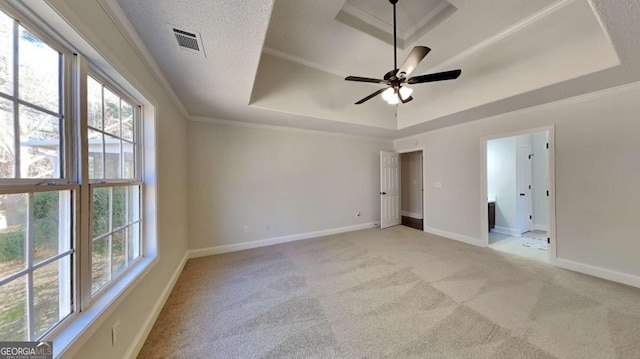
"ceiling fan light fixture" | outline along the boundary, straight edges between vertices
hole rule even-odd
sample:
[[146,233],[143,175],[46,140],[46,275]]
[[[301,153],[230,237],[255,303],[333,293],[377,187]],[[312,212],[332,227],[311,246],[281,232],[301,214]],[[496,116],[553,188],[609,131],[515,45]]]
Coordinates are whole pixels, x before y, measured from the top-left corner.
[[386,102],[390,103],[393,99],[397,100],[397,96],[396,96],[394,88],[390,87],[383,92],[382,93],[382,97]]
[[412,95],[413,91],[413,89],[406,86],[404,86],[399,89],[400,98],[401,97],[403,101],[405,101]]

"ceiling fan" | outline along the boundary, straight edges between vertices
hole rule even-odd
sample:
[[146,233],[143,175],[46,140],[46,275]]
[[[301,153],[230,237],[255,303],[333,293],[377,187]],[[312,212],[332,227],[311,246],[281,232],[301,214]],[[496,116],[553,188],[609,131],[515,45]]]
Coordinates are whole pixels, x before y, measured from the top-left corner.
[[392,105],[398,104],[399,102],[406,103],[413,100],[412,94],[413,90],[404,84],[415,84],[440,81],[457,79],[461,73],[461,69],[412,77],[408,77],[411,73],[428,53],[432,50],[425,46],[415,46],[400,68],[398,68],[397,63],[396,13],[396,4],[399,0],[388,0],[393,5],[394,53],[394,69],[386,73],[382,79],[371,78],[355,76],[349,76],[344,79],[350,81],[383,84],[388,87],[379,90],[362,99],[355,103],[357,105],[361,104],[382,93],[383,99]]

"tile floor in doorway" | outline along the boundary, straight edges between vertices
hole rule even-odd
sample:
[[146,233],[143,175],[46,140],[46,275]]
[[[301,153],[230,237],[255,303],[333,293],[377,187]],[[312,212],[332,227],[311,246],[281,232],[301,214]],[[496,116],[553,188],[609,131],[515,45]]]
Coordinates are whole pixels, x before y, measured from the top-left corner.
[[530,231],[519,236],[512,236],[491,231],[489,233],[489,246],[493,249],[518,255],[524,257],[540,261],[547,262],[549,261],[549,257],[547,239],[547,232],[538,230]]

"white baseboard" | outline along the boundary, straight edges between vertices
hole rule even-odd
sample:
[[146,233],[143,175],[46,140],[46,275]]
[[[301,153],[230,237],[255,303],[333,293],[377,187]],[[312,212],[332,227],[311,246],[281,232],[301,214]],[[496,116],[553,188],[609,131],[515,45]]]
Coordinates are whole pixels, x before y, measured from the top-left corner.
[[136,336],[124,356],[124,358],[133,359],[137,357],[145,342],[158,317],[177,281],[188,259],[188,252],[186,252],[177,268],[176,268],[160,296],[156,301],[149,315],[146,319],[141,329]]
[[490,231],[513,236],[520,236],[520,234],[518,230],[513,228],[509,228],[505,227],[496,226]]
[[469,244],[476,246],[483,247],[482,243],[480,239],[464,235],[459,234],[438,229],[424,226],[424,232],[425,232],[439,236]]
[[547,225],[537,224],[534,223],[532,227],[533,227],[533,230],[538,230],[548,232],[548,227]]
[[375,222],[317,231],[270,238],[234,244],[223,245],[191,250],[188,253],[189,258],[194,258],[213,255],[261,247],[301,240],[354,231],[377,227],[379,227],[379,223]]
[[556,266],[565,269],[590,275],[596,277],[640,288],[640,277],[630,274],[616,271],[600,267],[594,266],[560,258],[556,258]]
[[403,211],[402,210],[401,215],[404,216],[417,219],[422,219],[423,217],[420,213],[412,212]]

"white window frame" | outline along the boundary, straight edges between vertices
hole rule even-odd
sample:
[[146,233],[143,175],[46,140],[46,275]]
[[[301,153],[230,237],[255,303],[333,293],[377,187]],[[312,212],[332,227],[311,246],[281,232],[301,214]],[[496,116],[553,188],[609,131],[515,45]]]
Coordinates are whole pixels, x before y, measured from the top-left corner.
[[[88,110],[80,112],[81,119],[79,127],[81,131],[81,149],[79,155],[81,163],[81,188],[85,189],[81,206],[88,209],[86,218],[81,219],[81,225],[87,226],[86,231],[88,241],[89,247],[82,264],[86,274],[82,277],[89,280],[82,283],[81,298],[84,307],[90,305],[111,288],[119,279],[123,277],[138,263],[145,257],[144,242],[141,238],[144,232],[144,202],[145,204],[143,173],[144,153],[142,139],[143,128],[142,123],[142,106],[123,90],[116,85],[115,81],[111,80],[105,75],[100,74],[99,70],[93,67],[81,57],[79,61],[84,62],[86,66],[80,66],[79,76],[84,85],[84,89],[80,91],[82,104],[87,105],[87,77],[91,76],[103,86],[116,95],[134,107],[134,144],[135,150],[134,179],[106,179],[106,152],[103,161],[103,179],[90,179],[88,172]],[[94,188],[124,186],[136,186],[140,187],[139,211],[140,255],[124,270],[111,279],[94,294],[92,294],[92,285],[91,281],[92,273],[92,252],[91,247],[93,243],[92,216],[93,211],[92,204],[93,192]],[[104,107],[104,95],[102,99]],[[104,109],[102,116],[104,121]]]
[[[69,213],[72,218],[58,219],[69,221],[70,249],[56,255],[39,263],[33,264],[33,237],[31,231],[27,230],[27,240],[25,248],[25,269],[2,280],[2,284],[6,284],[15,279],[25,276],[27,285],[27,324],[26,328],[28,341],[39,339],[32,336],[34,332],[34,317],[35,309],[33,303],[34,293],[33,272],[39,268],[68,256],[70,265],[67,275],[69,279],[68,286],[61,285],[58,289],[62,302],[69,305],[70,313],[45,333],[42,338],[49,336],[63,323],[75,315],[78,309],[77,305],[78,301],[77,291],[74,284],[77,280],[76,261],[76,252],[78,235],[78,228],[76,218],[79,201],[80,185],[75,182],[73,156],[74,141],[72,132],[76,122],[72,115],[73,95],[70,75],[74,70],[72,59],[74,54],[9,6],[0,6],[0,10],[10,17],[14,19],[13,36],[13,94],[9,95],[0,93],[0,97],[13,103],[14,128],[18,129],[20,104],[58,118],[59,118],[60,144],[60,163],[58,169],[61,175],[57,178],[20,178],[20,144],[19,131],[14,132],[16,162],[14,164],[14,178],[0,178],[0,194],[28,194],[29,206],[28,223],[33,222],[32,214],[33,194],[54,191],[70,191]],[[23,27],[61,55],[59,62],[59,114],[19,98],[19,61],[16,61],[18,49],[18,25]],[[70,290],[65,297],[63,291]]]

